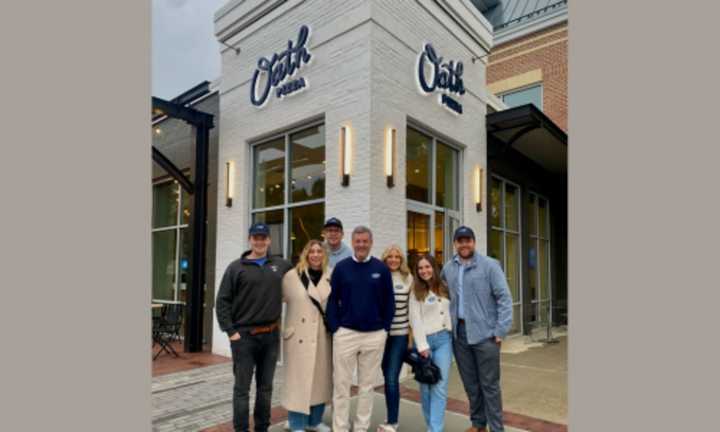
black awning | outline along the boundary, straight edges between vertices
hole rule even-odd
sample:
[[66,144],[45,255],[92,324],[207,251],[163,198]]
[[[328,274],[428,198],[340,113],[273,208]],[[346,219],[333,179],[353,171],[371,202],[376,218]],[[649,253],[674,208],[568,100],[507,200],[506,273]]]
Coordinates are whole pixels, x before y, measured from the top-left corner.
[[486,115],[486,122],[488,138],[488,158],[492,158],[511,148],[521,153],[541,166],[549,172],[561,174],[567,172],[567,134],[533,104],[528,104],[521,106],[493,113]]

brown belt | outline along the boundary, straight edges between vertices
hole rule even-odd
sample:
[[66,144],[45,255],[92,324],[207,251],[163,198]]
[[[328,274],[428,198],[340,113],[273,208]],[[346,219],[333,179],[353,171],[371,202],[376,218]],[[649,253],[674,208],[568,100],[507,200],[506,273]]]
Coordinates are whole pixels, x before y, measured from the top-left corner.
[[249,331],[250,335],[256,335],[261,334],[270,333],[279,328],[279,324],[277,323],[273,323],[273,324],[266,326],[251,327],[251,328],[247,330]]

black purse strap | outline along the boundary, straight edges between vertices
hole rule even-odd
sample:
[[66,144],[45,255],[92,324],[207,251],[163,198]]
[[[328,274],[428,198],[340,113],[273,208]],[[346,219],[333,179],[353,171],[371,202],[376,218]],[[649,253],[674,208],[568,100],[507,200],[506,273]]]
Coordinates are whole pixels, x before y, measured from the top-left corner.
[[327,319],[325,313],[322,308],[321,304],[313,297],[309,294],[308,289],[309,289],[310,279],[306,272],[302,272],[304,273],[300,275],[302,283],[305,287],[308,297],[315,307],[316,307],[322,318],[323,325],[325,326],[326,331],[328,331]]

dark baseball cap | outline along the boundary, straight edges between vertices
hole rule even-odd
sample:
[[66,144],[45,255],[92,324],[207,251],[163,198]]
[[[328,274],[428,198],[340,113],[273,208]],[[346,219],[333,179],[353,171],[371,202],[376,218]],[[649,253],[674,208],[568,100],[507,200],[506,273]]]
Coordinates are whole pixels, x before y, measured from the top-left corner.
[[343,227],[342,223],[338,218],[332,217],[328,219],[327,220],[322,228],[326,228],[332,226],[339,227],[337,228],[343,229]]
[[457,228],[454,234],[453,240],[455,241],[461,238],[471,238],[475,241],[475,236],[473,230],[470,228],[466,226],[459,226],[461,227]]
[[262,235],[269,236],[270,234],[269,226],[267,224],[259,222],[260,223],[253,223],[249,230],[249,234],[250,236],[257,235]]

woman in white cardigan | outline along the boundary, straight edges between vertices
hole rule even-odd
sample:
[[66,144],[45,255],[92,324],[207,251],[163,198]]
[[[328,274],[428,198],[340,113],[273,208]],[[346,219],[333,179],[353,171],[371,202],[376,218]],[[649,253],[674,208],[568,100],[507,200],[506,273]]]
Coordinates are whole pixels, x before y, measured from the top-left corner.
[[430,255],[423,255],[416,261],[413,274],[413,283],[409,301],[410,324],[416,348],[422,357],[430,358],[441,371],[441,379],[434,385],[420,384],[422,409],[428,431],[433,432],[441,432],[444,428],[444,421],[448,390],[448,375],[452,359],[452,327],[449,307],[450,303],[448,288],[440,277],[440,273],[434,258]]
[[319,240],[311,240],[302,251],[297,266],[285,274],[282,285],[283,291],[283,299],[287,305],[285,322],[283,351],[285,365],[282,404],[288,411],[289,428],[293,431],[311,430],[321,432],[329,432],[330,428],[321,422],[326,402],[330,403],[332,399],[332,363],[331,338],[324,325],[324,312],[331,289],[329,284],[328,255],[324,246]]

